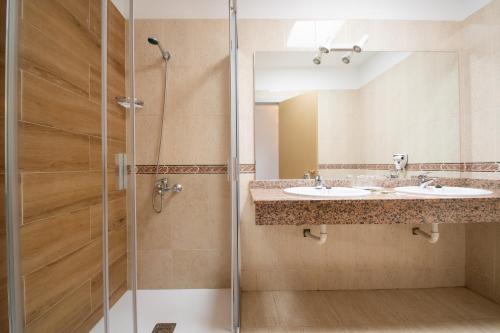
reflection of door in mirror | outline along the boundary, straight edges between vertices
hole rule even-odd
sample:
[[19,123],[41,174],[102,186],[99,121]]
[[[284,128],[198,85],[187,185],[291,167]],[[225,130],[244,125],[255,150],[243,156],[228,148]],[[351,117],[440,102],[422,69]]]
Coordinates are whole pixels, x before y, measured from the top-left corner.
[[278,130],[279,112],[279,103],[262,103],[255,105],[255,114],[254,118],[255,124],[255,149],[256,171],[257,179],[265,180],[279,179],[279,148],[278,144],[279,138]]
[[293,179],[302,178],[305,172],[317,169],[317,92],[310,92],[283,101],[279,103],[279,179]]

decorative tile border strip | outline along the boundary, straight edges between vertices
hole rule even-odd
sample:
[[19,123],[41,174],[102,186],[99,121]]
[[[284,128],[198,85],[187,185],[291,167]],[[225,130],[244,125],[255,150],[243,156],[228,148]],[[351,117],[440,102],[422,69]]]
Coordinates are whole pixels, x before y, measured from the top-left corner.
[[[160,165],[157,171],[161,174],[227,174],[227,165],[220,165]],[[156,165],[136,165],[136,174],[155,174],[156,170]],[[255,164],[240,164],[240,173],[255,173]]]
[[[407,164],[407,170],[412,171],[448,171],[471,172],[500,172],[500,162],[475,162],[473,163],[466,162],[462,163],[425,163]],[[354,169],[377,170],[389,170],[393,169],[393,164],[321,164],[317,167],[320,169]]]

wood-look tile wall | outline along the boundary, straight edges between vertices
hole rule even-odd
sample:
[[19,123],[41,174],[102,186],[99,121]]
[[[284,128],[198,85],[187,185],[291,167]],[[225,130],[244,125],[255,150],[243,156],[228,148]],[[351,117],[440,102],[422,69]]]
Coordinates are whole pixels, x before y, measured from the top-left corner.
[[[70,332],[75,329],[86,332],[102,317],[102,276],[101,198],[100,67],[100,0],[22,0],[20,59],[20,77],[21,107],[19,118],[19,162],[21,174],[22,206],[21,236],[22,240],[22,267],[25,297],[25,324],[27,332]],[[114,103],[114,96],[125,96],[125,20],[111,2],[108,2],[108,95],[108,120],[110,224],[109,242],[110,270],[110,293],[115,301],[127,289],[127,237],[125,192],[116,190],[115,182],[114,153],[126,151],[125,112]]]

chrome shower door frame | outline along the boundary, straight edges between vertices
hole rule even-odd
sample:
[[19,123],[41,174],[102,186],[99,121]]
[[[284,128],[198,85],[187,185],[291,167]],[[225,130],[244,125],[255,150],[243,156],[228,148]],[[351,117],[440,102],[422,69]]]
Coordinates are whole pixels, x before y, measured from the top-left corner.
[[240,178],[238,127],[239,126],[238,113],[238,84],[237,70],[238,58],[237,53],[238,49],[237,26],[237,4],[236,0],[229,0],[229,32],[230,54],[230,139],[230,156],[228,166],[228,177],[230,181],[231,219],[231,326],[232,332],[237,333],[240,329],[240,200],[239,196]]
[[18,96],[18,63],[19,29],[20,2],[16,0],[7,0],[6,13],[5,78],[5,150],[5,186],[4,191],[5,199],[7,258],[7,283],[9,326],[9,333],[22,333],[24,329],[24,310],[23,297],[24,293],[21,275],[20,224],[21,213],[20,194],[20,178],[18,166],[18,109],[19,105]]

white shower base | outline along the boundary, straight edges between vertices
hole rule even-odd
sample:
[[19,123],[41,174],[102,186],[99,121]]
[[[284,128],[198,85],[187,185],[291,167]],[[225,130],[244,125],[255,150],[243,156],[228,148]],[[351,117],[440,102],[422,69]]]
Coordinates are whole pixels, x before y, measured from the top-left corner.
[[[137,295],[138,321],[138,333],[151,333],[156,323],[177,323],[175,333],[225,333],[230,332],[231,294],[229,289],[187,289],[185,290],[139,290]],[[128,290],[110,310],[110,333],[132,333],[132,293]],[[91,333],[104,333],[102,319],[91,331]]]

